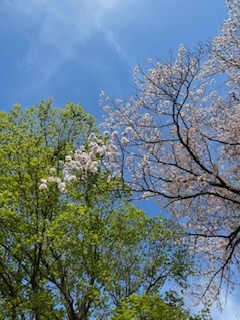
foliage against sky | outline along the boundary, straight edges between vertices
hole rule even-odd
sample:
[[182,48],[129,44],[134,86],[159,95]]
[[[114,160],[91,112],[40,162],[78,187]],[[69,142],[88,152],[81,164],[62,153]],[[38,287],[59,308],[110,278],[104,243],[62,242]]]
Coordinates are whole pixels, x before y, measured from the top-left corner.
[[[37,103],[42,99],[52,97],[57,105],[64,105],[66,101],[81,102],[89,112],[100,115],[102,110],[98,106],[98,92],[103,89],[115,96],[126,96],[131,92],[130,79],[132,70],[137,61],[143,62],[148,57],[157,57],[163,59],[168,57],[170,47],[174,52],[180,43],[184,43],[192,49],[199,40],[207,41],[216,34],[221,22],[227,15],[224,0],[202,0],[196,1],[186,0],[158,1],[154,0],[144,1],[95,1],[93,11],[89,1],[82,0],[78,1],[52,1],[50,6],[48,0],[23,0],[20,5],[19,0],[2,0],[0,11],[0,42],[1,84],[0,95],[2,108],[8,111],[17,100],[25,107]],[[237,307],[231,300],[228,315]],[[121,58],[121,52],[128,56],[125,60]],[[221,315],[216,318],[220,319]]]
[[196,293],[213,301],[218,297],[224,284],[232,288],[235,284],[239,284],[240,232],[239,220],[240,190],[239,152],[240,102],[240,49],[239,45],[240,25],[240,0],[228,0],[229,18],[223,22],[218,36],[208,45],[200,44],[193,53],[181,44],[176,59],[172,57],[165,62],[149,60],[149,68],[146,72],[139,66],[135,67],[134,75],[136,94],[126,102],[120,99],[114,101],[105,96],[107,116],[104,126],[110,129],[112,138],[119,147],[119,173],[128,178],[132,187],[142,199],[154,199],[179,219],[184,218],[185,226],[189,234],[189,240],[203,276],[198,288],[202,286],[202,293],[198,289]]
[[[179,297],[167,300],[160,295],[160,290],[169,280],[179,288],[187,286],[187,276],[193,272],[193,266],[186,245],[182,243],[178,229],[175,224],[160,217],[150,218],[142,211],[133,206],[128,200],[129,191],[121,191],[122,181],[103,166],[101,158],[111,151],[111,145],[106,148],[108,140],[99,136],[92,117],[84,112],[80,106],[69,103],[64,109],[53,109],[50,101],[43,101],[37,106],[24,110],[17,104],[10,113],[0,113],[0,136],[1,140],[0,157],[1,161],[0,174],[0,314],[3,319],[23,320],[60,319],[80,320],[95,319],[119,319],[119,314],[123,314],[121,319],[128,319],[129,302],[134,310],[135,319],[141,319],[141,313],[148,317],[153,313],[150,306],[154,301],[160,306],[153,311],[164,319],[181,316],[184,320],[190,314]],[[192,319],[209,319],[203,315]]]

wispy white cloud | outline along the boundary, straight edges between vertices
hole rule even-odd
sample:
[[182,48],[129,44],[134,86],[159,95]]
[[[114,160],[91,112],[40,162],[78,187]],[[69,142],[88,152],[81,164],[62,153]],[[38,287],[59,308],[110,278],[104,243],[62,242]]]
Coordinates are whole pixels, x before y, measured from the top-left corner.
[[33,28],[39,33],[39,40],[44,44],[56,46],[60,46],[64,43],[66,44],[62,50],[67,51],[80,42],[85,40],[95,29],[100,29],[104,26],[104,22],[108,20],[108,15],[114,14],[118,14],[119,11],[125,9],[124,3],[128,1],[120,0],[79,0],[50,0],[52,1],[46,0],[7,0],[3,2],[1,10],[5,11],[12,21],[14,23],[26,31]]
[[110,44],[114,49],[117,53],[120,59],[124,62],[129,62],[129,59],[127,54],[120,43],[120,41],[114,33],[110,30],[106,30],[105,33],[106,38]]
[[211,313],[214,320],[240,320],[240,311],[239,296],[239,292],[238,290],[234,293],[236,294],[232,294],[228,295],[227,299],[223,297],[222,296],[222,301],[224,301],[226,302],[221,305],[221,311],[217,308],[216,307],[211,309],[212,311]]
[[[86,71],[89,66],[90,74],[94,74],[95,79],[90,79],[90,83],[95,83],[97,78],[98,83],[102,85],[104,76],[107,79],[114,77],[109,86],[114,83],[118,89],[126,83],[126,78],[130,73],[137,61],[141,62],[150,56],[163,58],[164,52],[168,53],[168,49],[175,46],[174,41],[185,41],[174,38],[182,35],[182,25],[187,31],[187,39],[193,35],[199,40],[192,26],[196,25],[196,18],[189,28],[188,19],[182,19],[183,14],[187,17],[191,8],[196,6],[191,0],[184,0],[185,6],[178,0],[91,0],[1,0],[0,12],[0,25],[4,27],[4,43],[6,68],[6,74],[12,87],[16,86],[14,99],[21,100],[29,95],[41,94],[45,97],[51,94],[53,87],[56,93],[59,87],[71,87],[63,73],[75,67],[77,71],[74,75],[81,74],[82,78],[88,78]],[[15,57],[10,61],[14,63],[14,73],[7,72],[10,68],[8,64],[8,51]],[[220,0],[201,0],[198,5],[210,3],[215,10],[215,3]],[[202,20],[200,22],[199,30],[202,30]],[[204,12],[210,11],[203,6]],[[72,80],[73,73],[67,78]],[[8,41],[7,36],[14,38]],[[211,21],[206,16],[205,21]],[[55,85],[56,78],[59,86]],[[72,82],[77,83],[76,79]]]
[[38,74],[38,77],[33,81],[29,81],[29,85],[28,90],[38,87],[42,83],[46,83],[62,64],[74,55],[81,55],[77,48],[85,43],[94,32],[102,32],[105,36],[106,41],[111,44],[112,48],[123,62],[127,62],[127,55],[120,44],[120,41],[111,29],[105,27],[105,23],[112,14],[118,14],[121,10],[125,10],[125,6],[128,0],[120,0],[57,0],[5,0],[1,5],[1,9],[5,14],[11,23],[11,27],[17,28],[24,36],[28,42],[28,50],[19,65],[30,73]]

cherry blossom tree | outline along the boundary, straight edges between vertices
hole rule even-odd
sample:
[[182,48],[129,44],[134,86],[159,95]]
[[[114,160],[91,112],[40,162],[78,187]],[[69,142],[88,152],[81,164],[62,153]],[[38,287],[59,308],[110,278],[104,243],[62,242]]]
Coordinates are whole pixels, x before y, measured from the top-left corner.
[[105,108],[108,114],[103,126],[111,131],[112,139],[118,147],[118,171],[127,179],[133,190],[143,199],[153,199],[160,203],[163,210],[169,210],[176,217],[183,220],[188,236],[186,241],[190,241],[191,249],[201,273],[205,277],[200,280],[201,289],[196,292],[211,301],[217,298],[224,283],[230,288],[239,283],[240,259],[240,157],[240,40],[240,0],[226,0],[229,11],[229,18],[223,22],[218,34],[209,45],[201,45],[192,53],[182,45],[179,48],[177,57],[166,62],[149,62],[149,68],[146,72],[138,65],[134,71],[134,79],[137,93],[127,101],[119,100],[113,101],[102,93],[102,99],[108,104]]

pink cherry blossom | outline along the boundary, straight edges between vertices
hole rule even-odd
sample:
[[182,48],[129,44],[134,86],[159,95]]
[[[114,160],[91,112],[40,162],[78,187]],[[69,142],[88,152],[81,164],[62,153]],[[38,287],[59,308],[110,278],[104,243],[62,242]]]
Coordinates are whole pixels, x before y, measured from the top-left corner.
[[169,210],[173,216],[184,223],[187,235],[185,239],[189,245],[194,256],[201,275],[199,288],[195,293],[213,300],[218,296],[224,283],[232,286],[239,283],[240,259],[240,101],[240,0],[227,0],[229,18],[223,23],[218,34],[209,46],[200,46],[192,53],[181,45],[175,59],[164,63],[151,61],[149,70],[145,71],[137,65],[133,75],[137,93],[125,103],[121,100],[107,102],[107,115],[103,126],[112,133],[113,142],[118,148],[118,157],[115,153],[115,170],[118,170],[131,186],[134,191],[143,199],[154,199],[165,210]]

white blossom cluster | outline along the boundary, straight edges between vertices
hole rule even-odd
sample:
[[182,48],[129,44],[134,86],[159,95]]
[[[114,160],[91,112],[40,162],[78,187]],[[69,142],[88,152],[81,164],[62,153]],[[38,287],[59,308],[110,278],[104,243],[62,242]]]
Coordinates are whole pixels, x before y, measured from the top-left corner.
[[116,175],[114,168],[115,159],[118,155],[117,148],[110,142],[109,137],[109,133],[105,131],[103,139],[99,138],[94,134],[90,134],[87,144],[76,150],[67,155],[63,164],[63,175],[61,178],[56,175],[56,170],[53,168],[50,170],[51,176],[46,179],[41,179],[41,183],[39,187],[40,190],[46,190],[49,183],[55,183],[60,191],[62,193],[66,193],[67,184],[73,181],[78,181],[80,182],[88,179],[89,175],[97,173],[100,170],[104,169],[108,170],[108,180],[110,181],[112,176]]
[[228,83],[236,88],[239,88],[240,80],[240,40],[240,32],[239,28],[240,22],[240,0],[226,0],[227,5],[229,10],[229,18],[223,22],[218,36],[213,39],[211,50],[211,57],[206,63],[202,69],[202,76],[216,75],[218,73],[224,73],[227,75],[227,79]]
[[61,193],[65,193],[66,191],[66,182],[61,180],[59,177],[55,176],[51,176],[46,179],[41,179],[41,183],[39,187],[39,190],[46,190],[48,188],[48,184],[51,183],[52,183],[56,184],[58,188]]

